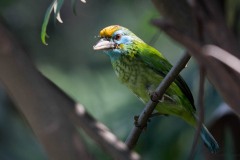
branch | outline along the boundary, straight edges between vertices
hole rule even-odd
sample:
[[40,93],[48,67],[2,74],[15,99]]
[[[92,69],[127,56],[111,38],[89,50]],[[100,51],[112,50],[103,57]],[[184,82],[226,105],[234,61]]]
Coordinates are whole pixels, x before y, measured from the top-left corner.
[[157,88],[155,92],[156,97],[154,97],[148,102],[143,110],[139,116],[138,121],[138,125],[141,127],[138,127],[134,126],[125,142],[129,149],[133,149],[137,142],[139,138],[144,127],[145,126],[146,126],[148,118],[150,117],[155,108],[158,103],[158,100],[162,98],[163,95],[167,89],[179,74],[183,68],[185,68],[186,65],[190,58],[189,54],[188,53],[184,53],[184,54],[181,58],[177,63],[177,64],[172,67],[172,68]]
[[226,65],[239,74],[240,74],[240,59],[239,59],[233,55],[228,52],[224,50],[219,47],[212,45],[206,45],[205,47],[204,45],[203,51],[207,56],[212,57],[218,60]]
[[87,113],[85,109],[82,105],[78,104],[75,105],[75,110],[70,109],[68,112],[69,116],[72,120],[77,126],[82,128],[98,145],[100,145],[103,150],[104,150],[115,159],[119,159],[136,160],[140,159],[139,155],[137,153],[129,151],[129,150],[125,144],[121,141],[119,141],[117,137],[112,133],[110,131],[105,125],[97,121]]
[[95,120],[92,116],[87,113],[83,107],[75,102],[68,96],[36,70],[22,49],[9,32],[4,26],[0,24],[0,80],[4,85],[9,95],[13,100],[19,109],[24,115],[35,133],[44,147],[50,159],[64,160],[69,159],[73,160],[78,159],[91,159],[90,153],[88,154],[76,128],[76,126],[82,129],[100,146],[114,159],[139,159],[139,156],[135,152],[130,152],[124,143],[120,141],[101,123]]
[[196,152],[196,148],[200,137],[200,133],[201,131],[202,125],[204,122],[204,90],[205,76],[205,72],[203,68],[201,66],[200,68],[200,72],[199,76],[200,74],[199,87],[198,100],[199,116],[198,123],[196,128],[196,132],[195,133],[193,142],[191,152],[190,150],[189,160],[195,159],[194,158]]

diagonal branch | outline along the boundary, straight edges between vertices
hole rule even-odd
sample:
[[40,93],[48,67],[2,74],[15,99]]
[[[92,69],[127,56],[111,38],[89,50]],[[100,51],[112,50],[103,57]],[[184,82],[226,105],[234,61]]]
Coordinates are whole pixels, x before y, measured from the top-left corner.
[[184,54],[181,58],[177,63],[177,64],[172,67],[172,68],[157,88],[155,92],[157,96],[153,99],[148,102],[143,110],[139,116],[138,121],[138,125],[141,127],[138,127],[134,126],[125,142],[129,149],[133,149],[137,142],[139,138],[144,127],[145,126],[146,126],[148,118],[150,117],[155,108],[158,103],[158,100],[160,100],[167,89],[179,74],[180,73],[182,69],[184,69],[186,65],[190,58],[190,56],[188,53],[184,53]]

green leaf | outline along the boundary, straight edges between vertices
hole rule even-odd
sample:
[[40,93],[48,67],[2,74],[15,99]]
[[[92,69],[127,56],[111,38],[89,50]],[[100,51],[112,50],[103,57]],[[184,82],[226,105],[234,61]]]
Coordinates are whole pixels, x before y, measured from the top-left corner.
[[[50,6],[48,8],[45,14],[44,20],[42,25],[41,34],[41,39],[43,44],[47,45],[46,40],[46,36],[47,38],[49,37],[46,32],[48,23],[50,18],[50,16],[53,10],[54,10],[54,20],[58,20],[61,24],[62,22],[60,15],[60,10],[64,2],[64,0],[54,0]],[[73,11],[76,16],[76,0],[72,0]],[[84,0],[80,0],[84,3],[86,3],[86,1]]]
[[42,25],[41,34],[41,39],[43,44],[47,45],[46,40],[46,36],[47,38],[49,37],[46,32],[47,27],[50,17],[52,11],[55,3],[57,0],[54,0],[50,6],[48,8],[45,14],[44,20]]

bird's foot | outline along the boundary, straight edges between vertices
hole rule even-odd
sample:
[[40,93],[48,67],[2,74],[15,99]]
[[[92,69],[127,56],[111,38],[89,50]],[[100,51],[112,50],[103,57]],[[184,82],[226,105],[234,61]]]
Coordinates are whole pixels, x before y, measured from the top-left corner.
[[[147,126],[147,123],[146,124],[142,126],[142,125],[138,123],[139,115],[135,115],[134,118],[134,125],[139,128],[143,128],[141,129],[146,130]],[[147,122],[151,122],[150,121],[150,120],[149,118]]]
[[150,96],[151,100],[156,103],[158,103],[160,101],[162,100],[158,100],[160,99],[157,97],[159,97],[157,93],[156,92],[152,92]]
[[150,96],[151,100],[156,103],[159,103],[157,102],[161,103],[167,101],[167,102],[176,103],[176,101],[174,100],[175,99],[170,96],[166,94],[163,95],[161,99],[159,99],[159,94],[158,96],[157,92],[152,92],[152,94]]

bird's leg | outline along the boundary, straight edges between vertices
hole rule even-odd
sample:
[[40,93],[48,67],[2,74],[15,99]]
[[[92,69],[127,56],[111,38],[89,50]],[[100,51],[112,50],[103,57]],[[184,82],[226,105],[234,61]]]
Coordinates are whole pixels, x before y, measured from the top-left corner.
[[159,101],[158,97],[159,97],[157,93],[155,92],[153,92],[150,96],[151,100],[154,102],[160,102],[161,103],[165,101],[173,103],[176,103],[174,99],[170,96],[166,94],[165,93]]
[[137,127],[141,127],[140,124],[138,124],[139,115],[135,115],[134,118],[134,125]]
[[150,97],[152,101],[158,103],[156,102],[161,102],[163,100],[159,100],[159,98],[157,97],[159,97],[157,93],[155,92],[149,93],[150,95]]
[[135,115],[134,118],[134,124],[135,126],[143,129],[144,130],[146,130],[147,126],[148,121],[149,123],[150,121],[150,120],[149,118],[147,122],[144,126],[143,126],[138,123],[139,115]]
[[156,103],[161,102],[159,103],[166,101],[174,103],[175,102],[174,98],[173,98],[165,93],[165,95],[164,93],[161,99],[159,99],[159,96],[157,92],[155,92],[155,87],[151,85],[146,85],[147,92],[150,97],[151,100]]
[[168,102],[175,103],[176,103],[176,100],[173,100],[175,99],[170,96],[166,94],[164,94],[162,98],[163,100]]
[[156,103],[161,102],[161,100],[159,100],[157,92],[155,92],[155,87],[152,85],[148,85],[150,84],[146,85],[147,92],[150,97],[151,100]]

